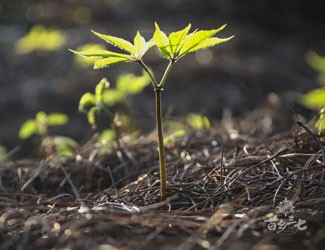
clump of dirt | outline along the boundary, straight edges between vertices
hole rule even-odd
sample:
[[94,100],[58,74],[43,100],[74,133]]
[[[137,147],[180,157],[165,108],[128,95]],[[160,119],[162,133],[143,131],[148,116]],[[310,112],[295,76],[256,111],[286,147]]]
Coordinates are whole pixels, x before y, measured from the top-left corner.
[[168,200],[160,202],[157,147],[152,135],[144,136],[132,142],[125,142],[106,155],[99,154],[92,143],[85,144],[74,157],[62,159],[53,156],[41,161],[31,160],[23,160],[8,162],[0,167],[0,249],[267,249],[319,249],[325,246],[324,226],[325,218],[325,186],[324,137],[314,137],[303,127],[297,126],[291,131],[261,140],[257,137],[251,138],[247,132],[250,128],[234,121],[235,126],[230,127],[229,123],[223,122],[221,128],[204,131],[190,131],[182,138],[166,146],[168,177]]

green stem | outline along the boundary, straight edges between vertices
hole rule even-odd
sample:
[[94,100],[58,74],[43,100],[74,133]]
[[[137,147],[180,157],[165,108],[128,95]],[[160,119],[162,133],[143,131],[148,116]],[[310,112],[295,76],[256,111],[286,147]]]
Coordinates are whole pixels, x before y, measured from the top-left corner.
[[166,81],[167,77],[168,76],[174,62],[173,60],[170,60],[168,65],[160,82],[158,86],[161,86],[159,87],[163,88]]
[[167,181],[165,153],[163,138],[163,128],[162,115],[161,94],[162,90],[174,62],[172,59],[169,63],[163,75],[159,84],[157,82],[154,76],[150,70],[142,60],[139,61],[140,64],[148,74],[151,80],[155,93],[156,118],[156,126],[158,138],[159,159],[160,169],[160,183],[161,201],[165,201],[167,197]]
[[159,87],[154,89],[155,91],[156,112],[156,123],[158,138],[159,157],[160,169],[160,183],[161,199],[162,201],[166,200],[167,196],[167,190],[166,175],[166,171],[165,152],[163,138],[162,117],[161,96],[161,94],[162,88]]
[[153,86],[153,88],[155,88],[159,85],[158,84],[154,76],[150,70],[145,63],[141,60],[138,61],[138,62],[143,68],[147,73],[149,76],[151,80],[151,82]]

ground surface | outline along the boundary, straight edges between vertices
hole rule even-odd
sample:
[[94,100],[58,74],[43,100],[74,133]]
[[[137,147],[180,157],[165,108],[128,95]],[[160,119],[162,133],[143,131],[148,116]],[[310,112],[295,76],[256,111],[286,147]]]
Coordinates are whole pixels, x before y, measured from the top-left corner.
[[325,249],[325,203],[324,156],[319,143],[302,126],[295,126],[291,131],[263,139],[259,136],[268,124],[251,116],[245,118],[223,120],[219,128],[206,131],[188,131],[187,136],[166,146],[168,173],[168,200],[164,203],[159,201],[159,181],[156,145],[153,134],[141,137],[132,143],[126,141],[108,155],[100,156],[91,142],[81,147],[74,157],[66,159],[59,159],[53,156],[43,160],[22,160],[5,163],[0,169],[0,249]]

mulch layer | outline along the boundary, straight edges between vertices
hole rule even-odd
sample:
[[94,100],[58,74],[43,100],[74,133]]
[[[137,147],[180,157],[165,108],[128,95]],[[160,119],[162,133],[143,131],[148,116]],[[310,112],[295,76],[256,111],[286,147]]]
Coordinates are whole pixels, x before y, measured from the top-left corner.
[[292,131],[280,134],[261,141],[253,139],[237,130],[232,128],[204,131],[190,131],[182,138],[166,146],[168,174],[168,199],[164,202],[160,202],[159,185],[159,170],[156,144],[152,134],[130,142],[125,142],[108,154],[102,156],[96,146],[89,143],[80,148],[74,157],[68,158],[49,157],[43,160],[21,160],[4,162],[0,168],[0,249],[99,249],[103,250],[126,249],[294,249],[325,249],[325,172],[324,137],[315,137],[302,127],[298,126]]

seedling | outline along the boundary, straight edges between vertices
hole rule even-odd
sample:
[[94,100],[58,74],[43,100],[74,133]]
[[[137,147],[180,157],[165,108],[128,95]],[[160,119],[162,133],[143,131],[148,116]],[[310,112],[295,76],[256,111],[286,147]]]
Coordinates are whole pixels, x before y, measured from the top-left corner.
[[[85,51],[79,52],[71,50],[73,52],[81,56],[98,58],[93,65],[95,69],[106,67],[119,63],[126,62],[134,62],[139,64],[147,73],[150,78],[155,95],[156,117],[156,124],[158,139],[159,158],[160,170],[160,185],[161,199],[165,200],[167,196],[166,167],[163,137],[161,94],[166,82],[168,76],[173,65],[179,60],[187,54],[211,47],[224,42],[228,41],[233,37],[223,38],[214,37],[214,35],[224,29],[225,25],[217,29],[207,30],[196,30],[190,34],[191,23],[183,29],[172,33],[168,36],[162,31],[157,23],[155,23],[155,32],[152,39],[146,41],[141,35],[139,31],[136,34],[132,43],[124,39],[117,37],[103,34],[93,31],[94,34],[105,41],[121,49],[124,53],[115,52],[108,50],[99,50],[93,49]],[[143,61],[143,57],[147,51],[154,46],[157,47],[162,57],[168,61],[168,64],[163,75],[159,82],[155,75]]]
[[[325,87],[320,87],[320,88],[312,90],[300,97],[299,102],[304,106],[312,110],[318,111],[318,116],[313,125],[311,126],[316,128],[317,132],[320,133],[325,132]],[[319,55],[313,51],[309,51],[306,55],[306,60],[315,70],[319,72],[318,79],[320,84],[323,85],[325,84],[325,58]]]
[[34,119],[30,119],[23,123],[19,131],[19,138],[26,139],[34,135],[40,136],[42,141],[41,144],[41,148],[45,148],[44,149],[47,155],[53,154],[53,149],[55,149],[56,154],[60,156],[68,156],[72,155],[72,149],[76,147],[77,143],[72,139],[67,137],[61,136],[49,136],[48,131],[48,127],[55,126],[64,125],[68,122],[68,118],[65,114],[59,113],[46,114],[42,111],[38,111]]

